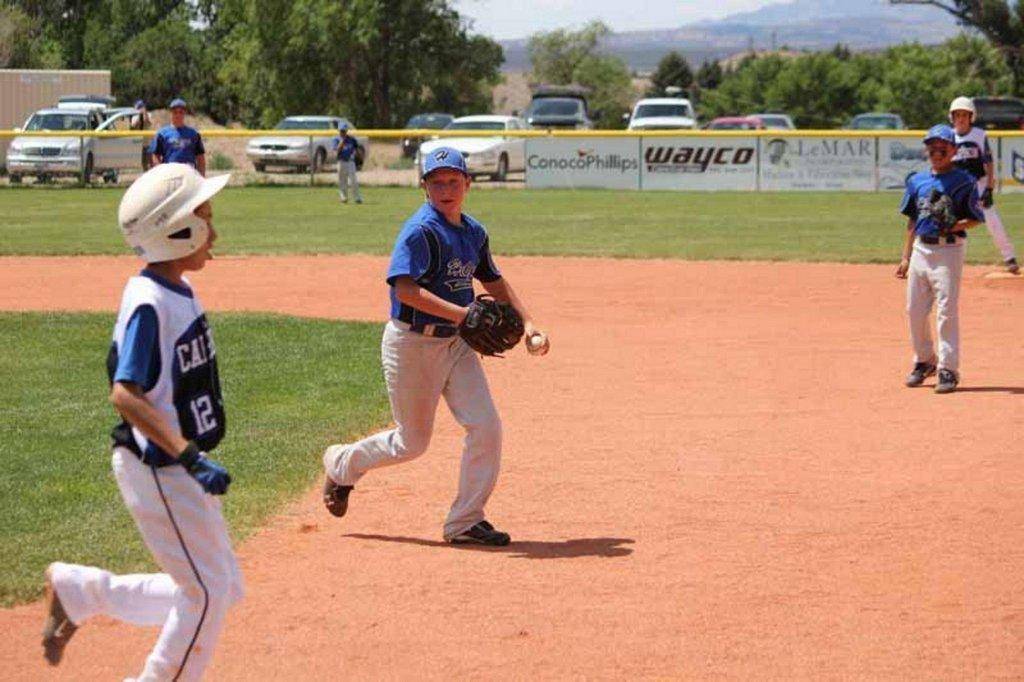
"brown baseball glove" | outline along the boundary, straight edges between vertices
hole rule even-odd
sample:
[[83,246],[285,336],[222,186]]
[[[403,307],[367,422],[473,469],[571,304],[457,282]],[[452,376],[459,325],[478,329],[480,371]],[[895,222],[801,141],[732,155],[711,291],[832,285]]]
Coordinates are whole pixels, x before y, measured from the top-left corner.
[[468,312],[464,320],[458,327],[459,334],[466,343],[481,355],[501,357],[501,353],[511,349],[518,344],[524,333],[524,326],[522,318],[513,306],[508,303],[498,301],[486,294],[480,294],[469,306]]

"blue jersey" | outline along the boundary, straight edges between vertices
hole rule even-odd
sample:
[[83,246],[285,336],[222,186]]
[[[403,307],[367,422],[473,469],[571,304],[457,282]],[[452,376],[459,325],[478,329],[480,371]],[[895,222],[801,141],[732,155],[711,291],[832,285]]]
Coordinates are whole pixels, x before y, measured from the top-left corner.
[[923,171],[913,174],[906,179],[906,190],[900,206],[900,212],[915,221],[915,234],[922,236],[939,236],[940,228],[930,214],[929,207],[933,192],[949,196],[951,200],[954,214],[958,219],[968,219],[984,221],[984,215],[980,206],[975,178],[967,172],[958,169],[954,169],[946,173],[934,175],[932,171]]
[[351,136],[334,138],[333,144],[336,150],[338,161],[348,161],[353,160],[357,147],[357,141]]
[[156,134],[149,148],[150,153],[159,155],[164,163],[184,163],[196,167],[196,157],[205,153],[200,133],[191,127],[185,126],[178,128],[168,125],[160,129]]
[[[107,359],[108,376],[111,382],[129,383],[140,387],[144,397],[162,417],[184,437],[195,441],[202,450],[209,451],[219,443],[225,432],[225,416],[212,333],[202,308],[189,287],[176,285],[145,269],[138,277],[131,278],[126,286]],[[147,464],[157,466],[176,464],[177,460],[150,440],[138,429],[123,421],[113,429],[114,444],[130,449]]]
[[391,288],[391,317],[415,324],[453,324],[452,321],[430,315],[401,303],[395,294],[394,283],[399,276],[409,276],[420,286],[443,299],[460,306],[468,306],[474,299],[472,278],[485,282],[497,281],[501,275],[490,254],[488,234],[481,224],[466,214],[462,215],[462,226],[451,225],[430,203],[426,203],[406,221],[396,241],[386,279]]

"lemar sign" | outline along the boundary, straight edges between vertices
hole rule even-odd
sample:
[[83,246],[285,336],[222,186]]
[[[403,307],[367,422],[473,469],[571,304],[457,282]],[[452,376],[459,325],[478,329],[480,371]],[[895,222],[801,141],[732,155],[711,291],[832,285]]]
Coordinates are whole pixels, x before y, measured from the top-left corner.
[[773,138],[767,137],[761,139],[761,190],[830,190],[871,191],[875,189],[875,140],[871,138],[818,137],[808,138],[782,137]]
[[643,137],[642,142],[640,184],[642,189],[691,190],[755,190],[757,182],[756,169],[757,143],[755,138],[732,137],[717,138],[702,137]]

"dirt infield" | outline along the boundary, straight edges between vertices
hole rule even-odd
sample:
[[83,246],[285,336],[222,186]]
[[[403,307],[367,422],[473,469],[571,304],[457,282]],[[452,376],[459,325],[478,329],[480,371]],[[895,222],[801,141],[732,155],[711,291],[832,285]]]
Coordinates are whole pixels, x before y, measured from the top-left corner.
[[[983,269],[968,268],[963,303],[963,390],[947,397],[901,387],[910,355],[903,312],[904,285],[882,266],[510,258],[501,263],[551,333],[553,353],[539,360],[521,353],[486,364],[506,430],[504,470],[488,513],[515,541],[503,550],[456,549],[440,543],[440,525],[456,484],[458,430],[444,409],[430,453],[415,463],[371,473],[353,494],[351,511],[343,521],[328,516],[313,489],[239,549],[249,596],[231,615],[209,679],[359,679],[793,677],[937,678],[1024,675],[1024,455],[1019,446],[1024,385],[1024,279],[987,278]],[[367,257],[221,259],[194,279],[208,308],[279,311],[314,316],[382,320],[385,314],[384,259]],[[138,267],[127,258],[0,258],[0,309],[114,309],[124,277]],[[138,671],[156,632],[103,621],[84,626],[59,669],[65,679],[116,679]],[[43,664],[38,639],[43,610],[38,603],[0,612],[0,656],[8,679],[58,679]]]

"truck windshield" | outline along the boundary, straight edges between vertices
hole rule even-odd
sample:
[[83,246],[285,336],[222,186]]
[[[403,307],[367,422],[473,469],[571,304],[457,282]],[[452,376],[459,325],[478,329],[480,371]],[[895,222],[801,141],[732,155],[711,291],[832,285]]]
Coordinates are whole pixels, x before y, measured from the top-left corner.
[[505,130],[505,124],[500,121],[454,121],[445,127],[446,130],[490,130],[501,131]]
[[325,119],[305,120],[283,119],[276,127],[276,129],[285,130],[331,130],[335,128],[331,121]]
[[689,109],[686,105],[676,104],[641,104],[637,108],[633,118],[668,117],[692,117]]
[[853,119],[851,128],[865,130],[876,130],[897,129],[900,127],[898,119],[893,116],[858,116]]
[[573,99],[543,98],[541,99],[534,99],[531,103],[527,115],[536,116],[574,116],[578,114],[582,108],[582,104],[579,100]]
[[407,121],[406,128],[414,129],[417,128],[426,129],[441,129],[451,122],[452,117],[448,115],[428,114],[415,115]]
[[83,131],[89,129],[87,116],[79,114],[51,113],[33,115],[25,126],[25,130],[30,131],[41,131],[45,130],[60,131],[74,131],[79,130]]

